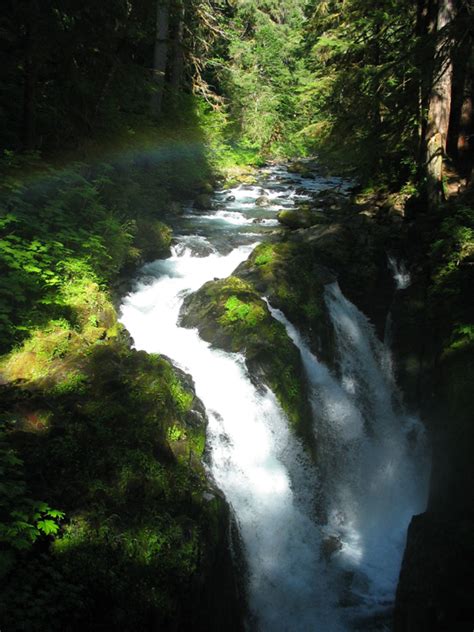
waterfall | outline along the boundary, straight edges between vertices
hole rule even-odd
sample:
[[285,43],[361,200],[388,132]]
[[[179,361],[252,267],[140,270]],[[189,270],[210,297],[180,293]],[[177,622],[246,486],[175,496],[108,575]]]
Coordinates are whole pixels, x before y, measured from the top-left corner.
[[410,286],[411,282],[411,276],[405,265],[403,261],[398,262],[392,255],[388,255],[388,265],[392,273],[397,289],[400,290],[405,289]]
[[165,354],[191,375],[209,416],[207,470],[232,506],[242,540],[247,567],[250,618],[247,628],[253,632],[348,632],[354,630],[384,630],[384,624],[373,620],[391,609],[407,528],[411,515],[424,509],[426,478],[422,429],[417,419],[406,415],[400,404],[391,370],[390,352],[377,338],[368,320],[343,296],[337,284],[326,286],[325,300],[335,334],[338,371],[333,373],[313,354],[302,336],[281,312],[268,305],[274,317],[285,325],[287,332],[300,351],[309,382],[318,456],[316,465],[289,427],[288,421],[271,390],[257,388],[248,375],[243,356],[211,348],[195,331],[178,327],[178,315],[185,297],[211,279],[228,277],[273,227],[278,206],[292,207],[301,195],[296,193],[297,186],[313,191],[329,185],[323,177],[309,181],[276,167],[268,169],[268,188],[263,190],[273,204],[263,209],[255,204],[263,187],[242,185],[215,195],[220,209],[201,215],[190,211],[181,220],[183,233],[177,238],[171,258],[145,265],[133,292],[122,301],[121,321],[132,335],[136,349]]
[[[411,275],[403,261],[398,261],[393,255],[387,255],[388,266],[392,273],[393,279],[395,283],[396,292],[407,289],[412,284]],[[392,341],[392,330],[393,326],[392,319],[392,309],[394,298],[392,304],[387,314],[385,325],[384,343],[387,349],[391,347]]]
[[335,632],[344,630],[336,608],[336,593],[320,559],[321,535],[313,519],[315,496],[318,485],[315,471],[300,442],[289,430],[287,420],[271,391],[259,392],[249,379],[241,356],[213,349],[199,337],[197,331],[180,328],[177,324],[179,310],[185,295],[211,278],[227,276],[250,252],[251,246],[240,247],[226,256],[211,254],[206,257],[194,257],[189,248],[176,247],[172,258],[145,266],[145,278],[123,302],[121,320],[133,336],[136,348],[166,354],[193,376],[197,393],[206,406],[209,418],[208,441],[211,455],[209,467],[213,477],[234,509],[245,550],[249,573],[249,593],[254,629],[279,632],[320,630]]
[[337,375],[333,373],[313,355],[301,335],[279,310],[271,308],[273,316],[285,325],[289,335],[300,350],[311,389],[314,426],[319,448],[318,457],[326,519],[322,529],[332,543],[333,552],[330,562],[335,572],[346,578],[345,596],[341,594],[350,628],[358,621],[389,609],[393,602],[405,541],[406,531],[412,515],[423,511],[427,492],[427,471],[425,442],[423,428],[418,419],[405,413],[400,406],[391,370],[391,363],[386,361],[388,351],[376,337],[373,326],[361,312],[342,295],[338,285],[334,283],[326,287],[325,300],[336,336]]

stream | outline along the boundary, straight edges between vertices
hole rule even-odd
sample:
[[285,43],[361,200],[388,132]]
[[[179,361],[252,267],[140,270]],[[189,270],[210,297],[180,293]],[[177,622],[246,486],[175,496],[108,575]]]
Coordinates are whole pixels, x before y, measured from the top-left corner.
[[[249,618],[247,629],[265,632],[341,632],[353,630],[390,630],[390,618],[410,516],[425,510],[427,491],[428,466],[423,429],[418,419],[405,413],[393,376],[390,349],[378,340],[370,321],[344,297],[336,282],[325,287],[325,299],[335,333],[340,370],[335,375],[311,351],[303,336],[282,312],[269,305],[272,316],[282,323],[301,354],[310,387],[315,432],[321,460],[316,467],[300,439],[293,434],[273,392],[258,390],[251,381],[242,356],[215,349],[200,338],[197,331],[178,327],[178,316],[184,298],[210,280],[229,276],[254,248],[278,228],[277,212],[308,199],[312,193],[331,188],[345,189],[346,184],[337,178],[305,177],[289,172],[282,164],[261,169],[257,185],[243,185],[215,193],[215,209],[198,213],[189,208],[174,228],[175,240],[171,258],[144,265],[132,291],[121,303],[121,321],[132,335],[136,349],[165,354],[193,377],[197,394],[205,405],[209,419],[207,468],[233,509],[242,540],[248,571]],[[257,204],[265,196],[265,206]],[[399,273],[393,260],[390,265]]]

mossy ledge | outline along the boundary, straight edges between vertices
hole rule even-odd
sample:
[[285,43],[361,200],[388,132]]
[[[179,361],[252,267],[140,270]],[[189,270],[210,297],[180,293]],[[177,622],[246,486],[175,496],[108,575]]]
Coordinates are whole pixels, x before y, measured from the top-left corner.
[[288,336],[283,326],[272,317],[266,304],[250,284],[235,276],[221,280],[208,282],[197,292],[187,297],[181,311],[181,325],[188,327],[197,327],[203,339],[224,350],[243,353],[251,376],[258,383],[265,383],[275,394],[292,425],[312,450],[314,441],[311,429],[311,418],[308,401],[307,386],[301,359],[299,352]]
[[336,280],[336,275],[326,267],[320,265],[309,247],[301,246],[291,242],[283,242],[265,243],[257,246],[247,261],[240,265],[235,272],[236,276],[248,283],[268,299],[273,306],[282,310],[291,322],[305,332],[313,348],[325,362],[334,363],[334,353],[333,332],[324,300],[324,286]]

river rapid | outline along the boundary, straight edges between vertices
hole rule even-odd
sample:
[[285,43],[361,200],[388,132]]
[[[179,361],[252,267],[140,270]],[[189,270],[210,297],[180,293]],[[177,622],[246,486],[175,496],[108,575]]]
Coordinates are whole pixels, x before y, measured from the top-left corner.
[[365,316],[343,296],[336,282],[326,286],[325,299],[334,329],[340,370],[336,376],[313,354],[303,336],[282,312],[268,305],[273,317],[282,322],[301,354],[308,380],[320,461],[316,466],[292,430],[272,391],[257,389],[248,375],[243,356],[215,349],[200,338],[198,332],[178,326],[178,316],[184,298],[210,280],[229,276],[270,233],[279,230],[276,213],[308,199],[313,193],[330,188],[346,189],[345,183],[337,178],[305,177],[289,172],[282,164],[261,170],[257,185],[242,185],[214,194],[215,207],[204,213],[188,209],[176,226],[172,257],[145,265],[121,308],[121,321],[132,335],[136,349],[164,354],[192,376],[209,418],[207,461],[208,471],[231,505],[242,541],[248,571],[249,629],[265,632],[342,632],[352,630],[390,630],[390,617],[410,516],[425,510],[428,470],[423,430],[418,419],[404,413],[393,377],[390,349],[377,339],[374,329]]

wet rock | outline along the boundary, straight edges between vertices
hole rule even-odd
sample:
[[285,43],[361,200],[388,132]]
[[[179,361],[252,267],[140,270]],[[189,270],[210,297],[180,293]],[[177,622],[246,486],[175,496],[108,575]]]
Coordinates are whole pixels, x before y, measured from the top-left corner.
[[311,168],[312,165],[306,163],[302,161],[296,161],[288,164],[287,169],[290,173],[294,173],[300,175],[304,177],[310,177],[314,174]]
[[251,284],[259,293],[265,295],[273,306],[283,310],[290,321],[305,332],[313,349],[325,361],[333,357],[333,332],[324,299],[324,286],[336,280],[337,276],[326,267],[319,264],[311,249],[302,242],[294,243],[289,241],[282,243],[263,243],[255,249],[249,259],[237,268],[236,273],[239,277]]
[[271,205],[271,201],[269,197],[265,195],[261,195],[261,196],[257,198],[255,202],[256,206],[261,207],[267,207]]
[[311,417],[306,390],[307,386],[300,354],[298,350],[288,336],[282,324],[273,319],[266,304],[252,285],[237,277],[232,276],[225,279],[208,282],[199,290],[185,299],[180,316],[180,323],[186,327],[197,328],[202,338],[217,347],[230,351],[244,353],[248,370],[257,385],[266,384],[272,389],[297,432],[306,439],[308,447],[312,450],[314,438],[311,428]]
[[321,546],[321,551],[322,555],[328,563],[333,554],[342,549],[342,543],[339,537],[335,536],[330,536],[325,538]]
[[343,212],[349,215],[353,208],[352,204],[346,195],[335,189],[327,189],[329,190],[324,190],[312,195],[315,204],[326,211],[331,211],[332,215]]

